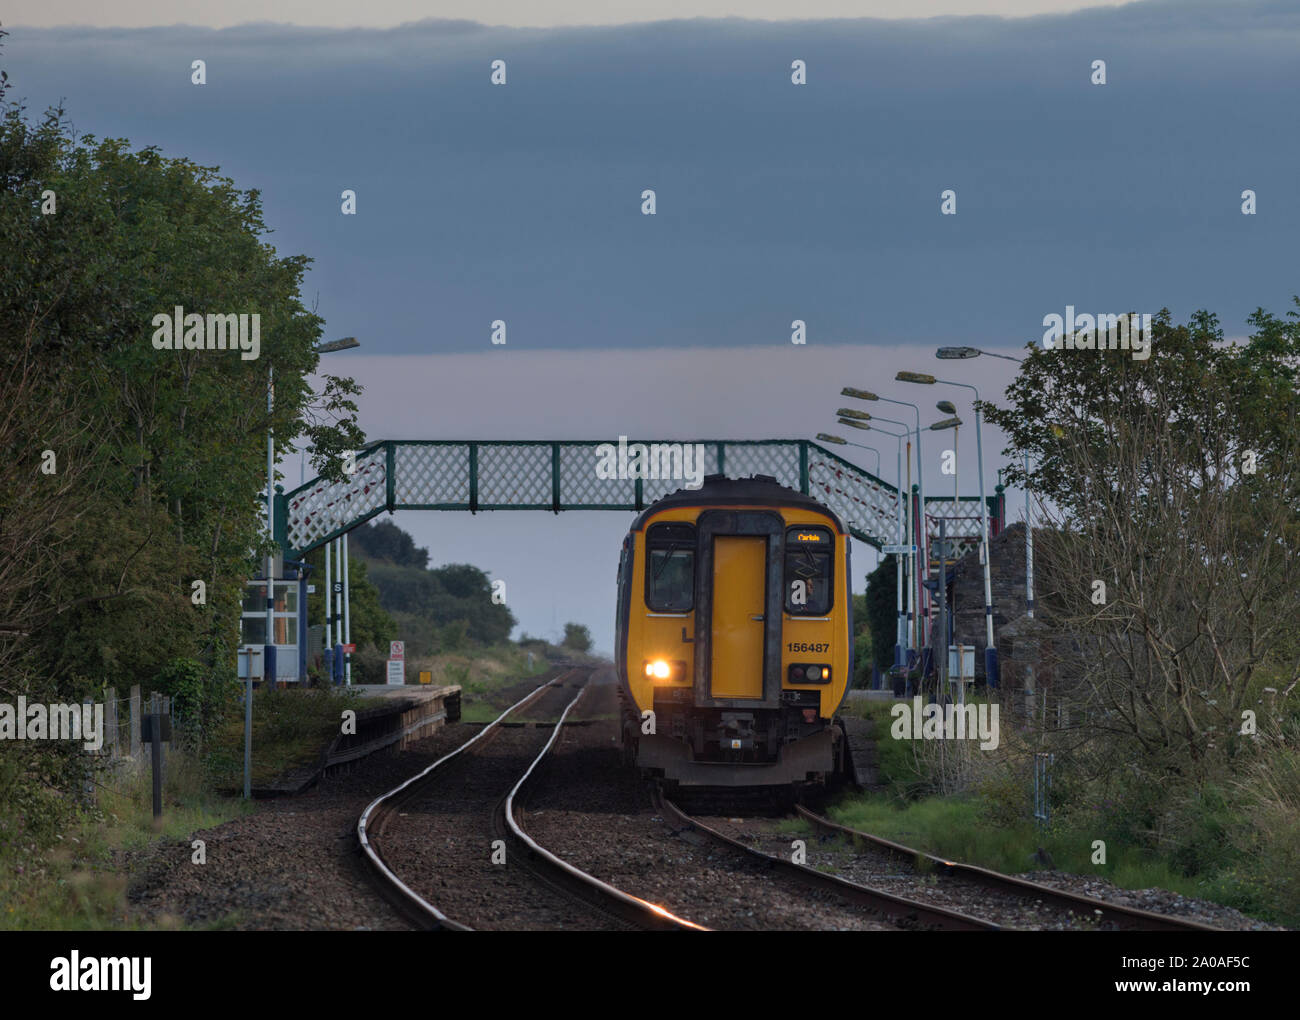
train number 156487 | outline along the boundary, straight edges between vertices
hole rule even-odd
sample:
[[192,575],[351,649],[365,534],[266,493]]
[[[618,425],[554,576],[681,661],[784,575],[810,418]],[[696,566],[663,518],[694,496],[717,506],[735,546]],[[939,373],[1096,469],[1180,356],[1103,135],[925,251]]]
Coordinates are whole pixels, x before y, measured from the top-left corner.
[[789,642],[786,647],[791,652],[818,653],[829,651],[829,643]]

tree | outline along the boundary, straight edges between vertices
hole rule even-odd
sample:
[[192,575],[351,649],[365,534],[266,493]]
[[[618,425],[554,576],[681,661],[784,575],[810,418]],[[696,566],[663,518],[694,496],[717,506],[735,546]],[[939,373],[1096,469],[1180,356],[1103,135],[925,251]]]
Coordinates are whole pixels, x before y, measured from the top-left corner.
[[875,665],[883,671],[893,666],[894,649],[897,643],[897,556],[882,556],[877,568],[868,575],[865,598],[867,623],[871,638],[871,648],[875,657]]
[[1300,643],[1293,623],[1300,613],[1300,400],[1295,387],[1300,328],[1295,311],[1282,321],[1260,310],[1250,319],[1256,330],[1246,343],[1225,343],[1215,317],[1201,311],[1185,326],[1174,326],[1166,310],[1155,318],[1151,359],[1142,363],[1119,351],[1031,351],[1009,393],[1010,407],[988,407],[988,418],[1012,436],[1011,452],[1032,451],[1031,487],[1042,499],[1046,524],[1035,550],[1037,598],[1054,635],[1043,681],[1056,702],[1060,752],[1088,758],[1094,770],[1138,768],[1152,775],[1202,775],[1242,747],[1242,712],[1261,695],[1261,670],[1294,677],[1300,669]]
[[[326,476],[343,478],[342,452],[360,445],[352,380],[327,377],[321,394],[309,388],[322,321],[303,306],[299,291],[306,257],[280,257],[268,243],[257,191],[241,191],[215,169],[164,156],[152,147],[133,152],[126,141],[72,135],[60,107],[31,124],[22,105],[8,102],[9,78],[0,72],[0,384],[0,435],[5,453],[0,491],[0,695],[50,702],[70,701],[161,675],[168,662],[198,662],[211,689],[219,690],[233,672],[243,585],[252,568],[251,553],[262,551],[267,428],[282,453],[302,438],[312,443],[314,464]],[[41,812],[38,800],[69,806],[80,786],[70,772],[86,761],[66,744],[50,744],[0,762],[0,792],[21,803],[26,825]],[[260,315],[260,349],[254,361],[238,350],[156,349],[154,317],[178,307],[193,315]],[[266,414],[267,373],[273,366],[276,385],[274,413]]]
[[565,624],[565,629],[562,647],[585,653],[591,649],[592,641],[588,628],[584,625],[570,622]]
[[865,687],[869,686],[873,661],[873,644],[866,595],[852,595],[854,615],[853,617],[854,667],[853,687]]

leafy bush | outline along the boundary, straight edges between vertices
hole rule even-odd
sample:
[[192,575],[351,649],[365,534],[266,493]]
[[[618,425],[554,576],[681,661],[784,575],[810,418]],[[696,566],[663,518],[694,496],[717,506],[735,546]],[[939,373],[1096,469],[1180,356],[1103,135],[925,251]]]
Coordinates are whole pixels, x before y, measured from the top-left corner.
[[149,686],[151,691],[170,697],[174,725],[178,725],[184,738],[195,744],[201,744],[220,722],[236,696],[238,681],[233,669],[213,669],[187,657],[170,660],[155,676]]

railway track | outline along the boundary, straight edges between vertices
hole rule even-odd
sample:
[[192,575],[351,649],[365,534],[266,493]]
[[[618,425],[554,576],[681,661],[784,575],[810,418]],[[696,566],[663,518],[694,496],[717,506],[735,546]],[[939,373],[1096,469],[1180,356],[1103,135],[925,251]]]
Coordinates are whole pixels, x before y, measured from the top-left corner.
[[[540,685],[454,750],[374,800],[359,817],[356,829],[362,853],[382,893],[419,929],[473,930],[481,919],[484,927],[594,928],[600,930],[704,930],[657,905],[628,894],[563,861],[532,838],[518,821],[519,805],[574,706],[583,695],[590,670],[572,668]],[[508,730],[504,724],[512,717],[557,714],[549,737],[538,750],[546,726],[537,724]],[[504,848],[506,864],[489,863],[489,846],[493,855]],[[580,680],[578,692],[569,698],[567,689]]]
[[765,853],[688,814],[670,800],[656,787],[652,795],[657,809],[681,830],[688,830],[716,843],[761,862],[782,880],[796,883],[810,889],[842,898],[905,929],[982,931],[1002,930],[998,923],[948,908],[905,897],[843,879],[781,856]]
[[866,848],[897,863],[902,863],[918,874],[922,869],[947,887],[964,886],[980,889],[999,897],[1037,905],[1116,930],[1168,931],[1210,931],[1218,930],[1201,923],[1112,903],[1044,885],[977,866],[950,861],[865,832],[841,825],[798,804],[796,812],[821,834],[847,838],[853,845]]

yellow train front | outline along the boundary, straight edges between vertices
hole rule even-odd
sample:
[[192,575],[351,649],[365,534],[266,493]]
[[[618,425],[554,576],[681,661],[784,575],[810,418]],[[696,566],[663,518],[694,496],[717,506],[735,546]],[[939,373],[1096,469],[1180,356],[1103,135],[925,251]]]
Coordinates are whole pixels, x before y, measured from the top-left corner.
[[844,733],[834,721],[852,677],[850,538],[838,516],[815,500],[762,475],[734,480],[713,474],[696,490],[680,490],[654,503],[637,518],[624,542],[619,566],[616,644],[622,696],[624,749],[629,762],[682,787],[747,787],[816,784],[845,769]]

